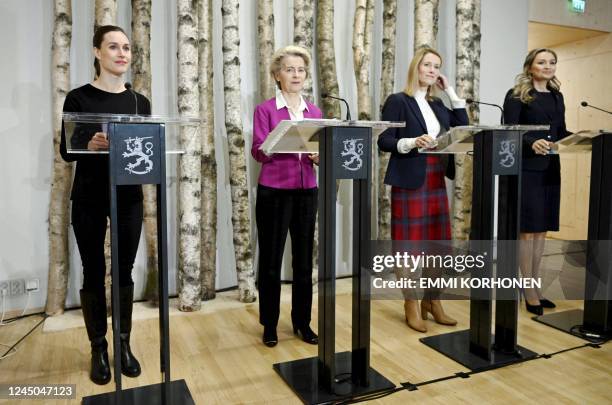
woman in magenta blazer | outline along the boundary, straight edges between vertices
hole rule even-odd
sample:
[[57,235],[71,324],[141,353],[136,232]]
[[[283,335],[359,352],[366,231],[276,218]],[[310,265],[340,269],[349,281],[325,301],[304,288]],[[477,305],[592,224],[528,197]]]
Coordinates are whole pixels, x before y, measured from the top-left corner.
[[254,111],[252,155],[262,166],[259,178],[256,202],[256,219],[258,231],[259,252],[258,278],[260,322],[264,327],[262,342],[270,348],[278,344],[277,327],[280,310],[280,276],[284,247],[288,231],[291,235],[293,279],[292,288],[292,308],[291,315],[294,333],[310,344],[318,344],[318,337],[310,327],[312,300],[312,288],[313,246],[317,204],[317,183],[313,164],[318,164],[318,156],[306,154],[267,154],[259,149],[271,131],[283,120],[301,120],[305,118],[322,118],[322,113],[316,106],[305,101],[301,94],[310,64],[310,56],[305,49],[295,46],[288,46],[276,52],[271,63],[270,72],[277,84],[278,89],[276,97],[259,104]]

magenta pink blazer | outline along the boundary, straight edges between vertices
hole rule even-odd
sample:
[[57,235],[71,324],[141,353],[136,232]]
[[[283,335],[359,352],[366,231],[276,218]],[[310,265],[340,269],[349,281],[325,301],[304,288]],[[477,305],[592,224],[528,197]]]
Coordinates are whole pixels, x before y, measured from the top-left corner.
[[[272,98],[256,106],[253,121],[253,141],[251,151],[253,158],[262,164],[259,180],[259,184],[270,187],[282,189],[306,189],[318,187],[312,161],[303,153],[300,158],[299,154],[274,154],[268,157],[259,149],[271,131],[283,120],[290,120],[289,110],[285,107],[277,111],[276,104],[276,99]],[[304,118],[322,118],[322,111],[313,104],[306,102],[307,108],[304,112]]]

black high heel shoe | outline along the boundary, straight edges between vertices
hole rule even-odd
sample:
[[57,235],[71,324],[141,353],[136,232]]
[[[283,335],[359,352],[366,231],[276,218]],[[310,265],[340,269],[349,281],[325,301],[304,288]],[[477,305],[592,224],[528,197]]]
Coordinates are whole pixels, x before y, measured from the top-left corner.
[[543,309],[542,305],[530,305],[525,299],[526,310],[531,313],[537,315],[543,315]]
[[293,327],[293,331],[295,335],[299,336],[305,342],[309,344],[318,344],[318,335],[313,331],[312,330],[309,325],[304,326],[300,327],[294,325]]
[[541,300],[540,298],[540,303],[543,308],[556,308],[556,305],[551,301],[547,299],[543,298]]
[[277,345],[278,341],[278,339],[276,331],[276,327],[268,326],[264,326],[264,330],[262,338],[262,341],[265,345],[269,347],[273,347]]

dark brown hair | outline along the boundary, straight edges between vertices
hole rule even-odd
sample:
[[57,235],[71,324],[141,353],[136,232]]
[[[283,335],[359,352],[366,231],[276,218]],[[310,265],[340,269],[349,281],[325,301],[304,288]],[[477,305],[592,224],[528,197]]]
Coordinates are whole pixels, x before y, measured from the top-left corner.
[[[110,32],[120,32],[127,36],[127,35],[123,29],[117,26],[109,25],[105,25],[99,27],[95,32],[93,38],[93,47],[99,49],[101,46],[105,35]],[[100,67],[99,60],[94,56],[94,61],[95,75],[97,78],[100,74]]]

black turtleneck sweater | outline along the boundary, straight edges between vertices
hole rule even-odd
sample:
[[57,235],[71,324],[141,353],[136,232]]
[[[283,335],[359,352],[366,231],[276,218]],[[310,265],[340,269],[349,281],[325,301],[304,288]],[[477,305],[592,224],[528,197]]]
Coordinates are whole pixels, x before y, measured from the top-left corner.
[[[149,100],[141,94],[126,90],[120,93],[112,93],[101,90],[89,84],[87,84],[69,92],[66,97],[63,109],[64,112],[72,112],[116,114],[130,114],[151,115],[151,106]],[[71,200],[89,201],[108,204],[109,198],[109,173],[108,164],[109,160],[107,154],[89,154],[67,153],[66,139],[64,126],[62,123],[60,154],[65,161],[70,162],[76,161],[76,168],[71,195]],[[118,186],[118,202],[141,201],[143,197],[141,185],[130,185],[128,186]],[[78,140],[78,149],[85,149],[87,144],[96,132],[102,132],[101,125],[87,124],[81,127],[82,138]],[[134,94],[136,94],[138,111],[136,111],[136,100]],[[72,140],[74,147],[75,137],[75,133]]]

